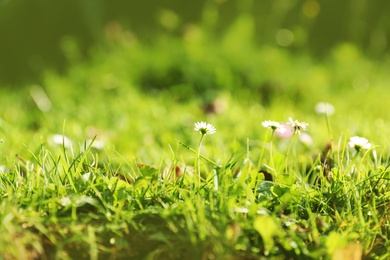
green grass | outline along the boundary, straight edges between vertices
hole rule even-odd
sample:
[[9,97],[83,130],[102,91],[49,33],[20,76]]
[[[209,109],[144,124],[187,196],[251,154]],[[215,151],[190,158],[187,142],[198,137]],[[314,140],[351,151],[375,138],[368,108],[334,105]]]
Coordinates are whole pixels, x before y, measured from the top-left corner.
[[[387,98],[389,94],[388,62],[370,62],[352,46],[346,45],[336,48],[329,58],[320,62],[313,60],[306,54],[294,55],[272,46],[256,47],[244,35],[238,39],[228,35],[215,40],[200,28],[191,28],[184,40],[163,37],[148,45],[122,35],[93,52],[90,62],[77,62],[71,59],[78,55],[70,53],[70,70],[64,76],[47,71],[40,83],[14,90],[2,88],[0,99],[0,162],[2,169],[0,176],[0,252],[3,259],[146,259],[345,259],[349,253],[366,258],[388,259],[390,212],[388,128]],[[307,134],[311,135],[312,143],[303,143],[297,134],[291,139],[272,138],[269,130],[260,125],[266,120],[286,122],[289,117],[309,123]],[[218,132],[203,139],[198,168],[197,153],[200,135],[192,129],[197,121],[205,121],[215,126]],[[363,136],[373,143],[373,148],[357,152],[348,146],[349,137],[357,135]],[[336,108],[335,114],[326,118],[315,113],[314,106],[321,101],[331,102]],[[212,102],[222,111],[217,113],[207,113],[205,107]],[[53,135],[65,135],[73,142],[69,145],[65,140],[53,141]],[[334,147],[328,153],[323,152],[329,142]],[[98,147],[99,142],[104,142],[104,148]],[[245,43],[246,48],[238,48]]]

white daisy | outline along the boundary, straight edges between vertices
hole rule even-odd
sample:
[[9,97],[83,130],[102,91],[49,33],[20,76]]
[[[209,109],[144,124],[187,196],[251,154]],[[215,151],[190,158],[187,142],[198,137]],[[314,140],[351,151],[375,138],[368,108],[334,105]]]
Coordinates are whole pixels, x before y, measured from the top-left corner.
[[91,147],[92,147],[98,150],[102,150],[104,148],[105,144],[103,141],[99,140],[88,139],[86,142],[86,145],[87,147],[91,145]]
[[290,116],[288,124],[291,125],[291,126],[294,130],[294,132],[298,132],[299,135],[301,130],[303,131],[306,131],[309,124],[304,122],[300,122],[297,120],[293,120]]
[[366,138],[361,137],[357,136],[352,136],[354,137],[351,137],[349,142],[348,143],[350,147],[356,149],[356,151],[359,151],[363,149],[370,149],[372,145]]
[[325,102],[318,102],[315,107],[315,111],[319,114],[323,114],[330,115],[334,114],[335,110],[334,106],[332,104]]
[[216,132],[216,128],[212,125],[208,123],[204,122],[196,122],[195,125],[194,130],[199,132],[200,134],[205,135],[210,135],[215,133]]
[[72,146],[72,141],[67,137],[63,135],[60,134],[56,134],[52,136],[50,142],[54,145],[62,145],[67,148],[71,148]]
[[286,130],[284,126],[278,122],[267,120],[262,122],[262,126],[266,128],[270,128],[273,131],[277,130],[281,133],[284,133]]

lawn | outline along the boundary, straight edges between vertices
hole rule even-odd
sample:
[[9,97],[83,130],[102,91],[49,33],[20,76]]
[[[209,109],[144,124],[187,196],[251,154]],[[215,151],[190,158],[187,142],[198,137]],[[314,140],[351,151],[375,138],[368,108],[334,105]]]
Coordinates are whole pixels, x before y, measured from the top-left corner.
[[380,61],[371,61],[353,45],[343,44],[333,49],[326,58],[318,60],[305,53],[292,54],[277,46],[258,46],[242,35],[230,32],[218,39],[210,37],[207,32],[196,26],[187,30],[183,37],[159,37],[153,43],[140,41],[135,36],[123,31],[112,31],[105,44],[91,50],[89,61],[82,60],[76,43],[68,38],[63,44],[69,65],[68,72],[60,74],[47,69],[39,82],[14,88],[10,86],[0,87],[0,204],[0,254],[3,259],[319,259],[389,259],[390,236],[389,143],[389,118],[387,102],[390,95],[389,56]]

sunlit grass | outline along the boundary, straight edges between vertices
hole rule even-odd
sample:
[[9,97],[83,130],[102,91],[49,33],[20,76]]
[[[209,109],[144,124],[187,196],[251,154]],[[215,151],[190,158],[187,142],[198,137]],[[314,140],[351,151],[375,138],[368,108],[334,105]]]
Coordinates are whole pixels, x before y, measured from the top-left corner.
[[[107,52],[97,50],[89,64],[74,64],[66,76],[48,72],[39,85],[25,86],[18,90],[1,89],[0,134],[0,224],[0,253],[4,259],[30,259],[37,258],[62,259],[81,258],[230,259],[272,258],[317,259],[344,259],[350,256],[385,259],[389,258],[389,163],[387,98],[390,94],[386,87],[390,80],[380,71],[371,71],[367,81],[356,76],[367,72],[367,61],[362,57],[341,57],[344,53],[337,50],[327,62],[315,63],[304,55],[296,57],[274,48],[240,50],[253,61],[243,61],[212,45],[207,49],[198,41],[186,42],[163,39],[163,45],[149,46],[134,42],[109,47]],[[194,130],[194,123],[206,121],[218,130],[214,134],[203,139]],[[315,107],[320,101],[334,105],[334,111],[325,115]],[[290,134],[277,133],[278,126],[287,126],[290,122]],[[172,45],[182,54],[172,57]],[[343,65],[354,63],[362,65],[352,68]],[[228,61],[233,58],[237,62],[231,66]],[[207,50],[213,50],[213,55],[209,56]],[[254,69],[260,64],[264,70]],[[210,131],[208,125],[200,125]]]
[[[136,258],[148,256],[171,258],[186,256],[191,258],[216,257],[284,256],[317,258],[321,256],[338,254],[340,250],[345,254],[385,255],[388,244],[388,195],[387,186],[389,174],[386,162],[375,161],[374,149],[353,151],[346,146],[329,153],[329,161],[300,154],[299,143],[293,143],[289,154],[284,150],[277,150],[274,158],[289,156],[288,168],[284,168],[284,159],[275,160],[275,168],[283,169],[270,180],[264,180],[265,175],[258,172],[250,155],[236,155],[219,167],[203,161],[201,184],[192,167],[175,160],[169,165],[163,163],[156,168],[131,161],[123,161],[124,165],[115,166],[109,162],[100,163],[97,154],[91,150],[92,145],[74,153],[64,146],[60,154],[54,155],[43,146],[31,161],[17,163],[14,169],[1,174],[3,235],[1,243],[5,257],[45,255],[49,257],[92,257],[102,256],[121,257],[127,256]],[[15,246],[13,236],[18,238]],[[315,181],[308,180],[310,175]],[[217,177],[218,185],[214,185]]]

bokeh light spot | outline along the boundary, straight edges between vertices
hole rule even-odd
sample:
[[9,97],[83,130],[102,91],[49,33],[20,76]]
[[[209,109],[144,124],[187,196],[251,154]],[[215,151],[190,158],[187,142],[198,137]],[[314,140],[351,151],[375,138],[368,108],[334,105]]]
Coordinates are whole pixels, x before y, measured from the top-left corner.
[[302,11],[304,15],[310,18],[314,18],[315,17],[319,14],[320,10],[320,4],[315,0],[309,0],[305,1],[302,7]]
[[174,30],[178,25],[180,21],[179,16],[174,12],[170,10],[164,9],[163,11],[162,9],[159,18],[160,22],[162,26],[169,30]]
[[276,34],[276,43],[281,46],[284,47],[286,47],[292,44],[294,40],[294,35],[292,31],[288,29],[280,29]]

